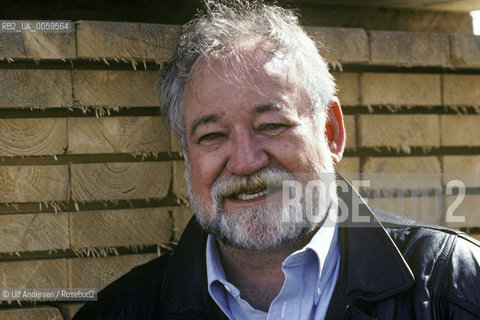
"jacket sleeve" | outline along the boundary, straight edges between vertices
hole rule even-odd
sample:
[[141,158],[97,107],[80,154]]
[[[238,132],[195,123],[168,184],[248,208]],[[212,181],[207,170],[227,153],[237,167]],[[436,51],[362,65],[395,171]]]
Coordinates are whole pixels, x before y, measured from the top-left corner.
[[446,281],[440,296],[444,304],[443,314],[442,318],[447,319],[480,319],[480,243],[477,241],[464,235],[459,235],[452,250],[446,275],[449,281]]
[[158,311],[160,299],[161,287],[168,260],[169,255],[164,255],[141,266],[136,267],[126,274],[103,289],[98,295],[98,300],[86,303],[75,315],[73,320],[94,319],[153,319],[158,318]]

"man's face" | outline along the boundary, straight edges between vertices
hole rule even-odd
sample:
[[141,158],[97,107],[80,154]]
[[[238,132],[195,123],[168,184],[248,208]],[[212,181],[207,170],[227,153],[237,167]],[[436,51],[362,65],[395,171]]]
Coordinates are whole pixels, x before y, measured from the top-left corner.
[[[184,120],[186,127],[186,139],[188,151],[187,168],[191,198],[201,224],[210,232],[225,243],[241,249],[264,250],[298,238],[302,233],[312,231],[319,222],[285,223],[281,217],[282,191],[274,186],[280,187],[283,180],[293,179],[300,180],[300,174],[333,172],[333,164],[324,134],[325,124],[320,125],[313,120],[310,101],[305,91],[299,86],[297,77],[282,60],[261,50],[256,50],[249,69],[233,76],[234,62],[226,65],[216,61],[203,68],[186,86],[184,97]],[[325,214],[328,204],[324,202],[321,214]]]

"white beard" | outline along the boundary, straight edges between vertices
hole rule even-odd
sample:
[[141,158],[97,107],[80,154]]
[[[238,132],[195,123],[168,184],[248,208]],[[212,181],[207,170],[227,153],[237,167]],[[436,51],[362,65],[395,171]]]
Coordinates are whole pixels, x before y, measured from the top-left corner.
[[[207,204],[200,197],[196,197],[192,187],[190,168],[187,158],[187,166],[185,174],[188,185],[190,200],[195,211],[197,219],[203,229],[228,246],[238,249],[254,251],[264,251],[292,244],[299,241],[322,225],[328,209],[335,195],[330,195],[328,192],[335,180],[332,160],[328,159],[321,171],[325,173],[309,174],[306,181],[315,180],[315,184],[320,191],[320,196],[313,199],[313,210],[309,216],[305,215],[307,202],[303,194],[301,201],[301,212],[295,211],[293,207],[283,208],[283,201],[268,201],[268,196],[265,204],[249,208],[237,209],[225,212],[223,208],[224,196],[236,188],[230,186],[239,184],[243,186],[252,185],[260,181],[265,181],[264,176],[268,177],[266,185],[282,186],[282,181],[291,180],[297,180],[293,174],[285,170],[272,169],[266,168],[247,177],[232,177],[226,181],[216,181],[212,189],[211,200],[212,204]],[[239,179],[243,182],[235,182]],[[312,214],[316,217],[312,220]]]

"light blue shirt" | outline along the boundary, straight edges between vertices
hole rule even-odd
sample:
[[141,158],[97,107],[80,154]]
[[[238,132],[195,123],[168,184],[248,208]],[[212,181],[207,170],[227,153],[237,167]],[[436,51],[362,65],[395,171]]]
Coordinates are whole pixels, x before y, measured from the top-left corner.
[[212,236],[208,235],[206,250],[206,257],[208,288],[209,294],[229,319],[234,320],[251,320],[280,319],[297,320],[301,319],[318,320],[324,320],[332,294],[338,278],[340,257],[337,236],[337,211],[330,210],[325,222],[305,247],[289,255],[282,264],[282,269],[285,275],[285,281],[278,296],[272,301],[268,313],[255,309],[246,301],[240,297],[240,292],[234,285],[227,281],[221,262],[216,242]]

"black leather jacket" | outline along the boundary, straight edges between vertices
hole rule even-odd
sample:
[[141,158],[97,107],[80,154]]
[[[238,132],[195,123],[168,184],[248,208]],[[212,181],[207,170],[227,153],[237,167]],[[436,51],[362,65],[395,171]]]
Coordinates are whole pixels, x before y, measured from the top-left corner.
[[[369,217],[370,222],[361,224],[352,222],[351,217],[339,224],[340,264],[339,278],[326,316],[326,320],[337,319],[480,319],[480,243],[461,233],[444,228],[421,224],[378,211],[373,212],[365,205],[360,205],[359,216]],[[206,235],[193,218],[185,231],[177,247],[172,254],[163,256],[133,270],[100,292],[98,302],[86,304],[73,319],[227,319],[209,296],[207,289],[205,254]],[[357,193],[350,189],[342,198],[349,199]]]

